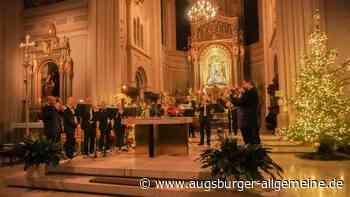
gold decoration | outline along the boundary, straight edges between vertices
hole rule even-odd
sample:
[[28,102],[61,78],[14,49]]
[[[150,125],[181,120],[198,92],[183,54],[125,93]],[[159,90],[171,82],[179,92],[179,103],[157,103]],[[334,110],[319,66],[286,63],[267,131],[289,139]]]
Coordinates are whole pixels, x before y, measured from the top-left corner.
[[132,100],[130,97],[123,93],[120,93],[116,95],[115,94],[114,99],[116,103],[121,103],[122,100],[124,100],[125,104],[129,104],[133,101]]
[[[222,86],[231,85],[238,85],[237,82],[243,77],[244,52],[242,44],[239,40],[239,17],[229,17],[218,15],[213,20],[207,21],[201,21],[197,23],[191,23],[191,35],[189,45],[190,49],[188,52],[188,59],[193,67],[193,87],[196,91],[204,88],[210,84]],[[208,66],[214,64],[212,67],[213,72],[217,72],[220,76],[216,76],[210,80],[208,78]],[[216,53],[215,50],[221,51]]]
[[229,51],[224,47],[221,45],[211,45],[205,50],[201,53],[200,58],[201,79],[204,86],[222,85],[223,86],[227,85],[230,83],[231,79],[230,72],[231,74],[231,55]]
[[[45,95],[43,93],[43,88],[47,72],[46,72],[48,64],[53,64],[57,65],[60,79],[59,78],[60,85],[59,96],[65,101],[68,97],[72,95],[73,60],[70,55],[71,50],[70,47],[69,40],[67,37],[59,38],[56,34],[56,28],[54,23],[48,23],[46,32],[35,37],[36,40],[30,41],[30,36],[26,36],[26,42],[20,44],[20,47],[25,49],[24,64],[32,68],[28,71],[31,75],[28,79],[28,94],[30,97],[28,98],[30,105],[39,105]],[[27,50],[30,45],[31,49]]]

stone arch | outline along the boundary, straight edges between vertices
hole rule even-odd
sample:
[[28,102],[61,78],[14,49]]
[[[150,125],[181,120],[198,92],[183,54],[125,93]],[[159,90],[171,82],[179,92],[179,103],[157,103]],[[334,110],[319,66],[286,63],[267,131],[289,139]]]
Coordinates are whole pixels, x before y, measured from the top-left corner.
[[46,95],[45,94],[45,82],[48,82],[48,75],[49,75],[54,78],[51,80],[54,82],[54,86],[52,92],[52,96],[57,96],[57,97],[61,96],[61,79],[63,75],[63,71],[61,66],[56,59],[49,58],[42,61],[37,68],[36,67],[34,72],[35,72],[34,76],[35,76],[32,87],[33,87],[32,92],[33,98],[36,104],[43,100]]
[[135,78],[136,88],[140,89],[144,89],[147,88],[147,82],[148,84],[147,76],[146,72],[143,67],[138,67],[135,74]]

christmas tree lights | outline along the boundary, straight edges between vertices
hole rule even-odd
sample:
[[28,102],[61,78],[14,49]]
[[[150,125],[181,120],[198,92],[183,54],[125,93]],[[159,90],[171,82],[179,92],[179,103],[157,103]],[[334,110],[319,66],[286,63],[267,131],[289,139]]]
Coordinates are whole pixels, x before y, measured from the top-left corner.
[[296,96],[290,100],[296,109],[296,118],[286,129],[282,129],[282,134],[286,135],[289,139],[311,143],[324,143],[334,145],[350,145],[350,98],[344,93],[344,87],[348,85],[350,81],[350,58],[342,64],[336,64],[337,53],[336,50],[328,49],[327,42],[328,38],[326,33],[322,32],[320,26],[320,15],[318,10],[314,15],[314,29],[310,36],[308,43],[308,54],[302,58],[298,68],[298,72],[296,84]]

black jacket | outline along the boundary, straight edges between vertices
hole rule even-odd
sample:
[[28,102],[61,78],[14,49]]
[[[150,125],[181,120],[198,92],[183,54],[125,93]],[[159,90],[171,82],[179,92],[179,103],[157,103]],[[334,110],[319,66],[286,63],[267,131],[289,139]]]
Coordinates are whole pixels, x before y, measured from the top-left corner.
[[122,124],[122,120],[124,116],[124,114],[118,111],[115,113],[115,116],[113,118],[114,123],[113,128],[115,130],[122,129],[123,125]]
[[104,132],[108,131],[110,129],[109,120],[109,114],[107,109],[100,109],[98,113],[98,117],[97,119],[99,123],[99,129]]
[[70,133],[74,132],[77,126],[77,123],[75,121],[75,110],[68,107],[64,110],[63,115],[63,122],[64,130],[66,133]]
[[238,123],[240,128],[248,128],[246,127],[253,128],[258,128],[258,116],[259,100],[258,93],[256,88],[251,88],[253,89],[248,90],[241,95],[241,97],[237,98],[232,96],[231,98],[231,102],[236,106],[238,106]]
[[94,112],[92,109],[91,105],[87,105],[80,111],[79,115],[81,119],[81,127],[84,131],[85,130],[89,128],[96,128],[97,114],[97,112]]
[[60,115],[56,107],[47,105],[45,106],[44,106],[42,110],[42,114],[44,126],[44,132],[49,136],[54,136],[58,135],[59,132],[61,127]]
[[206,104],[206,115],[205,117],[204,108],[204,104],[200,104],[198,111],[199,109],[199,118],[201,121],[205,119],[210,119],[208,120],[212,119],[212,115],[213,115],[212,113],[214,109],[214,106],[211,104]]

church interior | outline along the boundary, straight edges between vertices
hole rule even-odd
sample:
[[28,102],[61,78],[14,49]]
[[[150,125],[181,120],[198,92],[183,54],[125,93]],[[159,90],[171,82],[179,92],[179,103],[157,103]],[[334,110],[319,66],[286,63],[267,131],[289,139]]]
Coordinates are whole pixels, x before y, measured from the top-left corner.
[[[350,88],[350,20],[350,2],[346,0],[1,0],[0,5],[0,182],[0,196],[58,196],[96,197],[103,196],[217,196],[345,197],[350,195]],[[229,189],[217,188],[219,179],[238,184]],[[175,185],[183,180],[187,187]],[[203,184],[189,187],[192,182]],[[264,187],[263,181],[272,184]],[[204,179],[209,185],[203,186]]]

